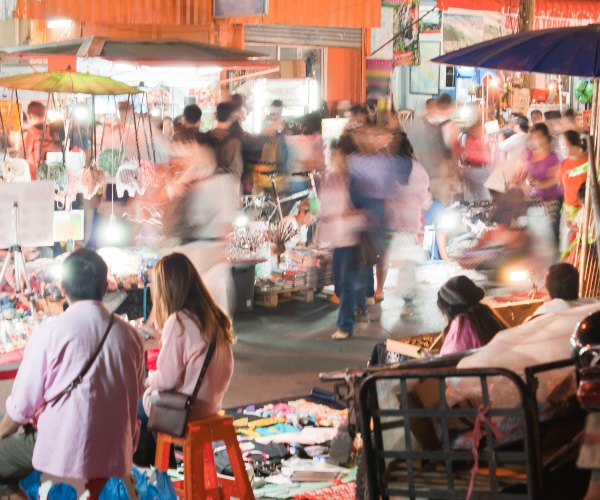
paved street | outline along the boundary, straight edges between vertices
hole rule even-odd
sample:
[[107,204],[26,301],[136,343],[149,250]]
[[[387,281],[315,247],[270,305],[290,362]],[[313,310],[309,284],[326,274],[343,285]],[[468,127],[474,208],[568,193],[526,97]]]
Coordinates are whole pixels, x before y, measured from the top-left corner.
[[455,264],[431,264],[419,267],[417,296],[411,309],[405,308],[403,300],[395,290],[396,273],[391,269],[386,284],[385,299],[381,304],[369,308],[368,314],[371,320],[368,324],[359,324],[353,336],[345,341],[333,341],[330,336],[336,329],[337,308],[322,296],[316,296],[314,303],[288,302],[274,309],[255,307],[254,311],[236,316],[234,322],[238,343],[234,346],[235,366],[233,380],[224,402],[225,407],[229,407],[281,398],[306,395],[314,385],[331,389],[331,384],[322,384],[318,377],[319,372],[364,366],[375,344],[389,337],[399,337],[441,331],[445,324],[436,304],[438,290],[447,279],[456,274],[466,274]]

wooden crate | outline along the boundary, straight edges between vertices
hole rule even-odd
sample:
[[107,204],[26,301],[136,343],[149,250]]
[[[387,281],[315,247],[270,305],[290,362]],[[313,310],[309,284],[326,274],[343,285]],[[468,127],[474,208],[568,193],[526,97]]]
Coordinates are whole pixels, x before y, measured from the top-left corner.
[[284,302],[292,301],[313,302],[314,298],[314,289],[305,287],[301,288],[291,288],[265,291],[259,289],[255,289],[255,305],[272,308],[277,307],[279,303]]

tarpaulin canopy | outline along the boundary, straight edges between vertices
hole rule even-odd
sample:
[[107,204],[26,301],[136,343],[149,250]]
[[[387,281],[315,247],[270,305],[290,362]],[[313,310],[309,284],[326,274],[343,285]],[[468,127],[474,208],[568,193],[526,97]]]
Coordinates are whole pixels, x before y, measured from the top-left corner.
[[600,77],[600,24],[590,24],[590,25],[524,32],[480,43],[444,55],[431,60],[437,63],[460,66],[476,67],[493,69],[587,77]]
[[2,48],[0,51],[10,54],[20,55],[55,56],[97,57],[112,61],[126,62],[147,65],[185,64],[198,66],[209,65],[225,68],[236,67],[266,67],[270,66],[269,56],[260,53],[219,46],[180,40],[127,40],[113,39],[95,36],[59,42],[36,45],[28,45]]
[[[600,0],[536,0],[535,5],[535,15],[539,17],[546,17],[585,20],[596,20],[600,18]],[[437,6],[442,10],[447,10],[451,8],[484,11],[491,11],[514,14],[518,13],[519,5],[519,1],[511,0],[437,0]]]

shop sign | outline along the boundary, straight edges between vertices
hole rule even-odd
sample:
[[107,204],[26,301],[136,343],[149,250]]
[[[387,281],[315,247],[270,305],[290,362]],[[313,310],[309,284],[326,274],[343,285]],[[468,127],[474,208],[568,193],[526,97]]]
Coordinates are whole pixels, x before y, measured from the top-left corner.
[[322,119],[322,140],[333,139],[338,139],[341,135],[348,122],[348,118],[335,118],[331,119]]
[[296,81],[288,82],[273,80],[269,80],[264,91],[263,97],[265,101],[282,100],[286,106],[305,106],[308,101],[308,85],[306,80],[299,82]]

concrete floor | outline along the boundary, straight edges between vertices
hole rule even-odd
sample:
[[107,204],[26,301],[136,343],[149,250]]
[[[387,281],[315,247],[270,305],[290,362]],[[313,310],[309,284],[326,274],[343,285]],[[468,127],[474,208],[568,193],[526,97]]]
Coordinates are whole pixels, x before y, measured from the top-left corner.
[[358,324],[353,337],[344,341],[332,341],[331,336],[336,329],[337,307],[327,301],[324,296],[316,296],[314,303],[289,302],[272,309],[257,307],[251,312],[238,315],[233,320],[238,341],[234,348],[235,368],[232,382],[224,400],[224,407],[242,406],[252,403],[308,394],[312,387],[322,387],[331,390],[331,384],[321,383],[318,376],[322,372],[364,367],[375,345],[390,337],[400,337],[441,331],[445,324],[436,304],[438,288],[450,277],[461,272],[459,266],[452,264],[431,264],[419,267],[416,297],[410,310],[406,309],[404,302],[394,287],[398,275],[391,269],[385,288],[385,300],[380,304],[370,307],[368,313],[371,321],[367,324]]

